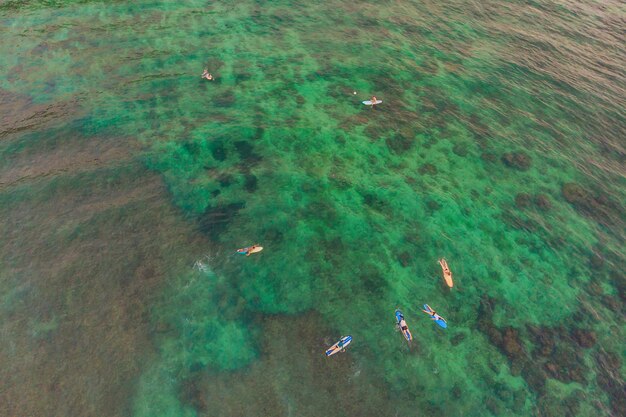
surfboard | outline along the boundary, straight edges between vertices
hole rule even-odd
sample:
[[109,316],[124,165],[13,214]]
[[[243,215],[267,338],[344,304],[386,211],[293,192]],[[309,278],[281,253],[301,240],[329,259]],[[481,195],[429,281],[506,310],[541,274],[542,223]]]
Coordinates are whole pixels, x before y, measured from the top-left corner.
[[352,340],[352,336],[346,336],[341,338],[341,339],[328,349],[327,349],[325,353],[327,357],[335,354],[343,350],[350,344]]
[[[440,316],[438,316],[442,318],[436,318],[431,315],[430,318],[437,323],[440,327],[445,328],[447,328],[447,324],[445,320]],[[428,304],[424,304],[424,310],[429,311],[427,312],[432,312],[434,311]]]
[[398,308],[395,313],[396,318],[397,322],[397,326],[399,327],[405,338],[409,343],[412,339],[412,335],[409,330],[407,324],[407,329],[405,330],[401,329],[400,326],[401,321],[405,319],[401,311]]
[[379,104],[383,102],[382,100],[378,100],[374,103],[370,100],[366,100],[368,101],[362,101],[363,104],[368,105]]
[[434,320],[439,326],[443,328],[447,328],[447,323],[444,321],[440,319],[435,319],[437,320]]
[[[259,252],[263,250],[263,247],[261,246],[256,246],[256,247],[252,249],[250,253],[255,253]],[[242,248],[237,250],[237,253],[245,255],[248,251],[249,247],[245,247],[247,248]]]

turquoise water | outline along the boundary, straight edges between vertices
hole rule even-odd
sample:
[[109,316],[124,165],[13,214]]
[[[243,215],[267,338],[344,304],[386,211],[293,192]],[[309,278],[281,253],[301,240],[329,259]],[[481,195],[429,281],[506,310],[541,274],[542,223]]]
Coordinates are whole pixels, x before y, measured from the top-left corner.
[[[416,416],[618,416],[624,409],[625,200],[624,137],[626,131],[623,20],[626,11],[619,2],[318,2],[145,2],[34,1],[0,3],[0,216],[0,353],[3,414],[42,416]],[[401,307],[415,340],[408,346],[393,324],[395,308]],[[347,333],[355,339],[346,352],[326,359],[324,350]],[[448,330],[440,329],[419,309],[427,302],[448,320]],[[437,260],[445,256],[454,275],[455,287],[445,287]],[[234,250],[258,242],[263,252],[244,258]],[[373,109],[360,104],[374,94],[384,102]],[[199,78],[205,66],[217,77],[213,82]]]

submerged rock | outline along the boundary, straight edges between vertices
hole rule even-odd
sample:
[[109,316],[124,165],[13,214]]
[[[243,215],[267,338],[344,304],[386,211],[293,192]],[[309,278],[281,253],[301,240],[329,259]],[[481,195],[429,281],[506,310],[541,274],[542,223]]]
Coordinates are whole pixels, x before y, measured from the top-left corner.
[[598,369],[597,380],[599,386],[604,389],[612,389],[618,387],[613,382],[619,382],[621,378],[619,376],[622,364],[619,355],[609,351],[602,351],[597,351],[594,357]]
[[261,161],[262,157],[254,151],[254,147],[252,143],[248,141],[236,141],[234,145],[240,159],[245,162],[244,166],[248,167],[257,163]]
[[589,257],[589,264],[590,268],[595,269],[599,269],[603,267],[605,263],[605,261],[602,255],[597,251],[595,249]]
[[182,381],[179,391],[179,396],[181,401],[192,406],[196,410],[202,413],[208,412],[209,408],[202,383],[202,377],[198,372],[204,367],[196,363],[191,368],[192,375],[188,378]]
[[509,402],[512,399],[513,395],[511,390],[504,384],[500,383],[496,383],[494,387],[496,396],[505,402]]
[[485,404],[487,408],[493,415],[498,416],[503,415],[503,408],[497,400],[492,397],[487,397],[485,400]]
[[582,397],[580,390],[576,390],[565,399],[554,397],[551,393],[547,393],[538,398],[537,404],[534,415],[538,417],[575,417],[579,415],[579,404]]
[[525,391],[520,389],[515,391],[513,396],[514,396],[512,405],[513,409],[516,413],[520,413],[523,409],[525,405],[526,399],[526,395]]
[[514,360],[519,359],[526,356],[525,355],[524,349],[519,338],[519,332],[515,329],[511,327],[504,328],[502,335],[502,343],[501,348],[507,355],[509,359]]
[[545,364],[545,369],[549,376],[553,378],[567,383],[572,382],[578,382],[582,384],[586,383],[586,379],[584,375],[587,371],[584,364],[584,359],[580,350],[577,350],[570,345],[558,346]]
[[596,282],[594,281],[590,281],[587,285],[587,290],[589,294],[597,296],[603,294],[603,290],[601,286]]
[[626,276],[624,276],[622,269],[617,271],[610,272],[611,280],[617,289],[619,300],[626,304]]
[[438,171],[435,165],[428,163],[424,163],[418,170],[418,172],[422,175],[433,175],[437,174]]
[[555,339],[554,332],[550,328],[539,326],[528,325],[527,330],[532,340],[536,347],[533,351],[533,358],[544,357],[549,357],[554,350],[555,346]]
[[[571,331],[566,327],[551,327],[527,325],[526,328],[531,340],[535,346],[533,350],[533,358],[532,367],[542,368],[542,372],[552,378],[565,382],[578,382],[582,384],[586,383],[585,375],[587,371],[580,346],[591,347],[595,342],[595,333],[581,329],[575,329]],[[532,378],[537,376],[529,373]]]
[[562,185],[561,191],[563,198],[577,210],[583,214],[594,219],[598,223],[609,226],[620,222],[624,214],[620,205],[611,200],[608,196],[599,192],[594,194],[576,183],[566,183]]
[[459,156],[464,157],[468,154],[467,145],[463,143],[456,143],[453,147],[453,153]]
[[232,107],[235,103],[236,99],[235,94],[229,90],[224,92],[216,94],[213,98],[212,101],[213,104],[218,107]]
[[566,201],[572,204],[590,204],[591,198],[590,194],[581,186],[575,183],[565,183],[562,187],[561,192]]
[[233,218],[237,215],[240,210],[245,207],[245,202],[237,202],[225,205],[218,205],[215,207],[208,207],[199,219],[199,228],[201,232],[207,235],[213,240],[217,241],[219,237],[228,227]]
[[497,157],[494,153],[488,152],[483,152],[481,155],[481,159],[486,162],[496,162],[497,158]]
[[411,149],[415,140],[413,135],[398,133],[392,137],[385,140],[387,146],[393,153],[397,154],[401,154]]
[[522,375],[531,389],[538,393],[543,393],[547,376],[541,367],[534,363],[529,361],[523,369],[522,371]]
[[501,352],[505,354],[512,363],[519,362],[523,362],[527,356],[519,337],[519,331],[512,327],[506,327],[502,329],[498,328],[493,322],[492,317],[492,313],[495,300],[488,298],[482,298],[479,310],[479,317],[478,326],[479,330],[487,336],[492,344],[496,346]]
[[549,199],[546,195],[542,194],[537,194],[535,197],[535,203],[538,208],[544,211],[549,211],[552,207],[552,205]]
[[525,193],[518,193],[515,198],[515,203],[517,208],[519,209],[523,209],[529,207],[531,203],[531,197],[529,194]]
[[523,151],[516,152],[512,152],[503,154],[501,159],[504,164],[508,167],[523,171],[525,171],[529,169],[531,165],[531,157]]
[[411,256],[409,252],[405,251],[401,253],[397,256],[397,258],[398,260],[403,267],[406,267],[410,265],[411,260]]
[[626,384],[620,373],[622,364],[619,355],[612,352],[600,351],[595,354],[596,369],[597,369],[596,379],[598,386],[604,390],[609,396],[611,407],[616,416],[623,416],[626,409]]
[[245,175],[244,188],[246,191],[250,192],[254,192],[257,190],[258,186],[258,181],[256,176],[251,174],[247,174],[249,175]]
[[386,209],[387,205],[385,201],[380,197],[376,195],[369,193],[365,193],[363,197],[364,204],[373,209],[379,211],[383,211]]
[[458,333],[452,337],[451,342],[452,345],[455,346],[459,345],[465,338],[465,334],[463,333]]
[[613,312],[618,314],[622,314],[622,305],[619,300],[619,299],[613,296],[609,295],[603,295],[602,297],[602,301],[603,305]]
[[572,331],[572,336],[578,345],[584,348],[590,348],[594,346],[596,342],[596,336],[594,332],[589,330],[581,329],[576,329]]
[[235,176],[228,174],[222,174],[218,179],[220,186],[223,188],[227,187],[233,184],[235,180]]
[[426,203],[427,206],[429,210],[433,212],[438,210],[442,207],[441,206],[437,201],[433,200],[428,200]]

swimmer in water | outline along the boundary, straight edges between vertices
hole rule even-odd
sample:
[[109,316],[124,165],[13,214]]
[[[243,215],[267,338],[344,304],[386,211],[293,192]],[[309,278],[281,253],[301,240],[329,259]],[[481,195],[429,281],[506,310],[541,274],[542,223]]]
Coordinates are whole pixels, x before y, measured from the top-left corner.
[[205,68],[201,77],[202,78],[212,81],[214,79],[212,75],[212,74],[209,73],[207,68]]

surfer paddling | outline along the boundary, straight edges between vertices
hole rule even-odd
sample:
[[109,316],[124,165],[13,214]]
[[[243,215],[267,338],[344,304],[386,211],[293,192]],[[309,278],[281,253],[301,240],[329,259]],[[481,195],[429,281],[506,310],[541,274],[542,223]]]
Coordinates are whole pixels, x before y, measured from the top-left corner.
[[396,317],[396,324],[408,342],[411,342],[412,338],[412,335],[409,330],[406,322],[402,313],[399,309],[396,309],[395,315]]
[[352,340],[352,336],[344,336],[336,343],[328,349],[326,351],[326,357],[331,356],[339,352],[345,352],[345,348],[350,344]]
[[250,256],[250,254],[254,253],[259,246],[258,244],[247,248],[246,255],[246,256]]
[[442,268],[443,274],[444,279],[447,285],[451,288],[453,287],[454,283],[453,284],[452,274],[448,266],[447,262],[444,258],[440,258],[438,262]]
[[443,320],[445,323],[445,319],[436,313],[437,312],[431,309],[427,310],[422,309],[423,312],[430,315],[433,320]]
[[201,78],[206,79],[212,81],[214,79],[213,75],[209,73],[207,68],[205,68],[201,77]]
[[249,247],[242,248],[237,250],[237,253],[242,254],[246,254],[244,255],[249,256],[254,253],[259,252],[264,248],[258,244],[256,244]]
[[399,327],[401,331],[408,331],[408,327],[405,320],[403,319],[398,323],[398,327]]

